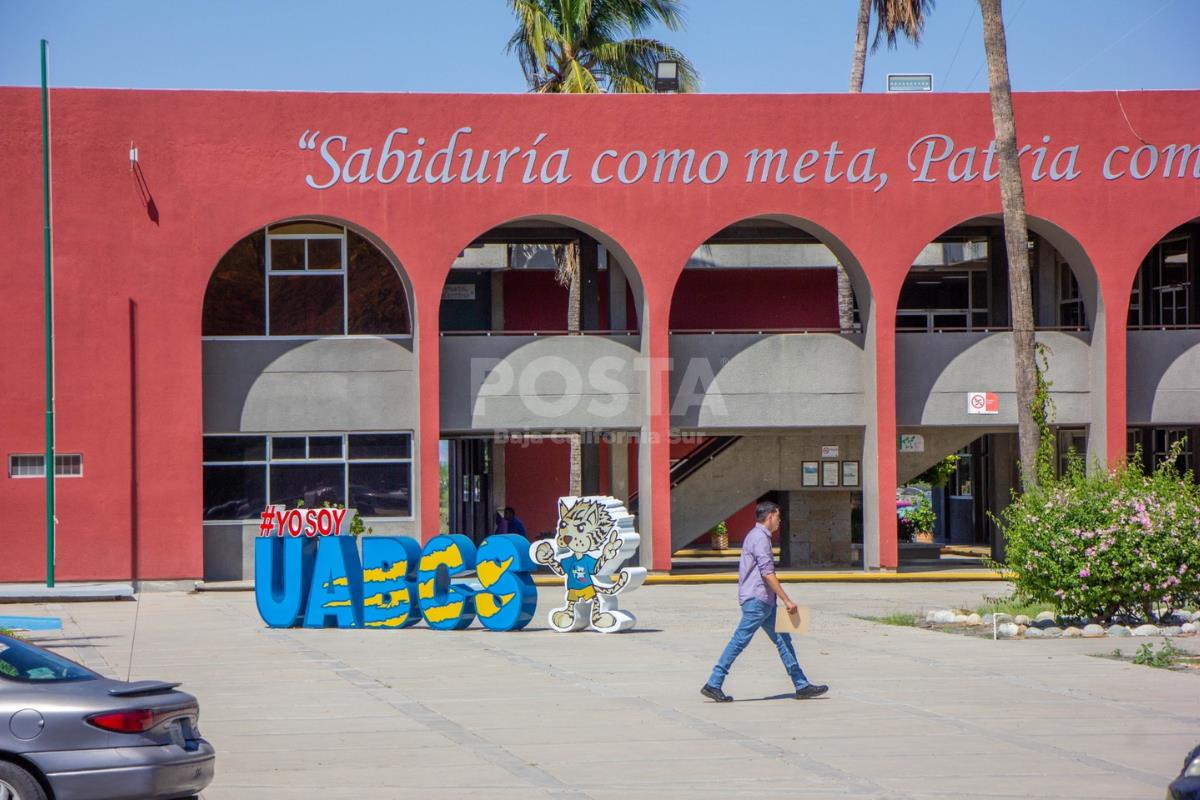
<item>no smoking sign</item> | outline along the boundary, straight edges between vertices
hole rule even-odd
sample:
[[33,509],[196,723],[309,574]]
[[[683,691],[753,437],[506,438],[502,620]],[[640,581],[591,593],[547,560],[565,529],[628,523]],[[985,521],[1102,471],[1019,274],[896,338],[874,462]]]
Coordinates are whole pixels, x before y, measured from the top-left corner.
[[998,414],[999,410],[999,402],[998,397],[995,393],[989,392],[970,392],[967,396],[967,414]]

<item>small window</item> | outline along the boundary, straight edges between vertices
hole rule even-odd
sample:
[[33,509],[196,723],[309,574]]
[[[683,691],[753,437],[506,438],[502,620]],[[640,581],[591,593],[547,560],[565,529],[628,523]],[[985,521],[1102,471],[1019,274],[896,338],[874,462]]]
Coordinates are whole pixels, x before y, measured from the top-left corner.
[[349,459],[354,460],[376,460],[401,459],[411,458],[411,434],[349,434]]
[[[45,477],[45,456],[41,454],[14,454],[9,456],[9,478],[40,478]],[[83,477],[83,458],[81,454],[55,454],[55,477]]]
[[203,450],[203,461],[207,463],[219,462],[230,463],[259,462],[266,460],[266,436],[217,436],[211,435],[204,437]]

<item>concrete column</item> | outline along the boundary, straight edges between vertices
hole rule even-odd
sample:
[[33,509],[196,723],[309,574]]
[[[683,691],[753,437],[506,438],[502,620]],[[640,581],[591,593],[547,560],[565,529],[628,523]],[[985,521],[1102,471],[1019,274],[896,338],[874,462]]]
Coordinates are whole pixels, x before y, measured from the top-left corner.
[[580,327],[584,332],[600,329],[599,308],[598,261],[599,249],[596,240],[581,233],[579,242],[580,318]]
[[504,311],[504,279],[506,272],[502,270],[496,270],[491,273],[491,331],[503,331],[505,326]]
[[609,326],[610,330],[623,330],[628,328],[626,302],[627,282],[625,274],[619,262],[604,251],[602,257],[606,261],[608,278],[608,298]]
[[895,362],[895,305],[891,302],[886,308],[875,301],[866,323],[865,350],[865,407],[874,411],[868,414],[865,429],[861,473],[863,493],[863,530],[864,548],[863,565],[865,570],[883,569],[894,570],[898,565],[898,550],[895,502],[897,481],[896,383]]
[[852,492],[843,490],[810,489],[787,492],[789,527],[787,531],[790,558],[789,565],[798,567],[850,564],[851,538],[850,512]]
[[1058,278],[1053,246],[1046,240],[1032,233],[1036,237],[1037,245],[1036,249],[1037,259],[1035,266],[1037,294],[1034,302],[1036,326],[1058,326],[1058,287],[1057,282]]
[[586,430],[581,433],[581,490],[584,495],[598,495],[600,490],[600,462],[599,443],[595,440],[599,430]]
[[501,510],[507,505],[506,494],[506,474],[505,469],[506,447],[504,442],[494,440],[490,443],[491,451],[491,490],[493,503],[496,510]]
[[1093,461],[1101,465],[1113,466],[1124,460],[1127,436],[1127,333],[1129,289],[1122,279],[1123,275],[1136,274],[1141,258],[1128,256],[1132,262],[1104,265],[1097,258],[1097,272],[1117,277],[1101,281],[1091,347],[1092,362],[1091,369],[1092,426],[1089,430],[1088,451],[1088,466],[1094,468]]
[[627,504],[630,492],[629,479],[629,450],[630,444],[626,435],[622,432],[614,432],[613,440],[609,446],[610,462],[610,488],[612,495]]
[[[1019,472],[1019,445],[1016,433],[990,434],[989,451],[991,479],[990,496],[987,501],[994,515],[999,516],[1004,508],[1011,502],[1012,491],[1017,487]],[[993,534],[992,545],[992,558],[998,561],[1004,561],[1006,550],[1003,535],[993,523],[989,522]],[[983,500],[979,497],[977,503]]]
[[439,445],[440,433],[440,331],[439,316],[441,300],[441,285],[432,285],[423,287],[414,287],[415,301],[414,330],[418,355],[418,372],[419,420],[415,434],[417,474],[414,488],[414,514],[419,521],[419,538],[424,542],[437,535],[440,527],[439,489],[440,485]]
[[645,379],[645,417],[639,432],[638,509],[637,526],[642,539],[639,553],[641,565],[656,570],[669,570],[671,566],[671,516],[670,489],[669,342],[666,303],[655,309],[650,298],[643,298],[642,319],[642,354]]

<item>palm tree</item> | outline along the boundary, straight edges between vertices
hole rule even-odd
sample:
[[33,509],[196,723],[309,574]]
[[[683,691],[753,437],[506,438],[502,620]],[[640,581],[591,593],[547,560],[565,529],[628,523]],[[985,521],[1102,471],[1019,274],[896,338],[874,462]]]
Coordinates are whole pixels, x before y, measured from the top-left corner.
[[689,92],[698,88],[699,78],[692,63],[677,50],[657,40],[637,36],[656,21],[673,31],[683,28],[683,3],[679,0],[508,0],[518,20],[518,27],[508,42],[507,52],[516,52],[530,90],[537,92],[585,93],[617,92],[626,93],[653,93],[657,61],[676,60],[681,91]]
[[1029,486],[1037,483],[1036,463],[1040,434],[1033,415],[1033,406],[1038,380],[1035,358],[1034,324],[1028,252],[1028,235],[1022,178],[1019,165],[1004,28],[1000,0],[979,0],[988,70],[990,99],[999,165],[999,175],[1008,263],[1018,415],[1018,432],[1022,479]]
[[935,5],[934,0],[860,0],[856,32],[856,41],[851,73],[850,92],[861,93],[865,71],[865,65],[870,19],[873,11],[876,18],[876,29],[871,51],[877,50],[881,42],[886,41],[888,47],[894,49],[901,34],[915,45],[919,45],[927,17]]
[[[934,0],[859,0],[859,8],[849,90],[853,93],[861,93],[864,79],[870,21],[873,12],[876,19],[876,29],[871,51],[877,50],[882,41],[886,41],[889,48],[895,48],[901,34],[915,45],[919,45],[927,17],[934,7]],[[854,298],[852,286],[844,269],[839,262],[837,269],[838,303],[840,327],[843,331],[853,328],[853,314]]]
[[[698,88],[699,77],[692,63],[680,52],[658,40],[638,35],[657,21],[672,31],[683,28],[683,3],[679,0],[508,0],[519,24],[507,43],[507,53],[515,51],[530,90],[541,93],[653,93],[658,61],[673,60],[678,64],[679,89],[687,93]],[[569,289],[567,330],[580,331],[580,252],[582,247],[596,247],[595,241],[583,235],[577,241],[554,247],[558,282]],[[570,495],[582,495],[582,444],[578,434],[570,434]]]

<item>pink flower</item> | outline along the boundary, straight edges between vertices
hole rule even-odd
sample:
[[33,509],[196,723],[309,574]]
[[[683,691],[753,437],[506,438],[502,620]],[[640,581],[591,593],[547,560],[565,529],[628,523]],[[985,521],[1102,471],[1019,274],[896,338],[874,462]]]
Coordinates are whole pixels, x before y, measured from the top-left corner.
[[1090,577],[1090,571],[1087,567],[1079,571],[1078,576],[1081,578],[1085,578]]

